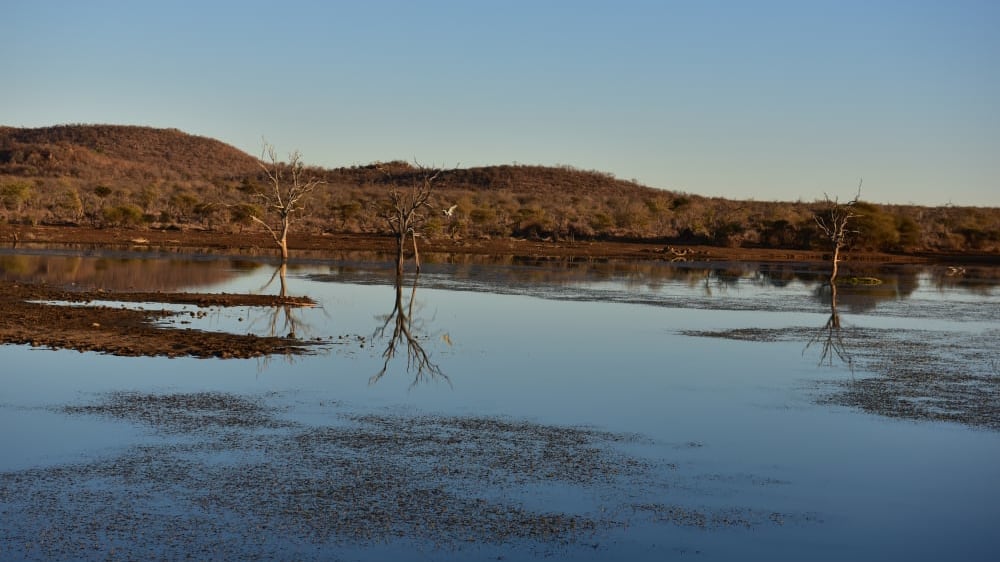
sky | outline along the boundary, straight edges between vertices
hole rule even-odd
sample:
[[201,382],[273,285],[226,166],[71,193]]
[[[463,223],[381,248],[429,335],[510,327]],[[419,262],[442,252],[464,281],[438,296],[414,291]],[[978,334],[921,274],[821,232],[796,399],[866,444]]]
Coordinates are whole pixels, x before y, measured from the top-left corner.
[[0,0],[0,126],[35,127],[74,123],[145,125],[212,137],[259,156],[263,137],[282,154],[298,149],[307,164],[336,167],[400,159],[440,167],[516,164],[564,165],[609,173],[653,187],[732,199],[812,201],[825,196],[851,199],[862,180],[862,199],[883,203],[1000,206],[1000,2],[993,0],[686,0],[452,0],[280,1]]

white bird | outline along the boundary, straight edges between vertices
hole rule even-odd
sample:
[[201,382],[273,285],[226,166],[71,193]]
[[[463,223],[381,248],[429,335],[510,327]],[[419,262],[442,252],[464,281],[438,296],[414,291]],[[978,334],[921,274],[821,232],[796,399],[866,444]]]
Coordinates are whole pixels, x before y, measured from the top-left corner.
[[451,217],[458,206],[456,203],[455,205],[453,205],[449,208],[442,211],[445,216]]

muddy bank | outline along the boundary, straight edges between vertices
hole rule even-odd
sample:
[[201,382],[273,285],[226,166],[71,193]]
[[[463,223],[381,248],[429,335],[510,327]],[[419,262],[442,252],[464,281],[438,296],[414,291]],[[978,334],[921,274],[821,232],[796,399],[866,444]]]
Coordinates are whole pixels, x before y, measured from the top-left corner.
[[[398,414],[394,412],[354,412],[338,404],[326,403],[330,424],[304,425],[284,419],[270,398],[218,393],[158,394],[118,392],[100,396],[93,402],[56,407],[53,411],[70,416],[98,416],[149,428],[159,438],[116,454],[75,464],[0,473],[0,502],[7,524],[0,542],[0,558],[35,559],[183,559],[334,559],[355,557],[358,549],[400,547],[421,549],[431,559],[497,559],[599,552],[613,546],[612,533],[645,524],[668,533],[670,528],[743,529],[794,524],[816,524],[813,514],[776,512],[765,507],[689,505],[671,489],[691,485],[698,475],[685,474],[669,462],[647,458],[636,452],[654,444],[643,436],[504,418]],[[772,478],[754,477],[748,487],[778,485]],[[575,499],[568,502],[544,500],[569,494]]]
[[63,306],[52,302],[88,303],[95,301],[116,301],[158,304],[189,304],[198,307],[214,306],[219,307],[245,306],[264,307],[291,306],[310,306],[314,303],[307,298],[258,295],[84,291],[68,291],[57,287],[0,281],[0,344],[25,344],[37,347],[91,351],[121,356],[147,356],[215,358],[248,358],[276,354],[294,355],[312,352],[318,342],[300,340],[293,337],[264,337],[247,334],[234,334],[158,326],[154,322],[178,314],[171,311],[147,307],[142,310],[108,306]]
[[[639,243],[608,241],[537,240],[504,238],[488,239],[460,239],[437,237],[421,240],[421,253],[475,254],[482,255],[532,257],[564,257],[606,259],[631,259],[681,261],[776,261],[819,262],[828,260],[824,252],[802,250],[668,245],[661,243]],[[0,224],[0,244],[50,243],[63,245],[93,247],[97,246],[139,249],[204,249],[221,253],[268,255],[275,253],[274,243],[266,233],[234,233],[198,230],[160,230],[96,229],[84,227],[55,227]],[[390,236],[371,234],[310,234],[293,232],[288,241],[294,258],[296,253],[319,257],[353,251],[390,253],[394,251],[394,241]],[[872,263],[921,263],[933,261],[964,263],[1000,263],[999,254],[951,253],[890,254],[853,252],[845,258],[849,261]]]

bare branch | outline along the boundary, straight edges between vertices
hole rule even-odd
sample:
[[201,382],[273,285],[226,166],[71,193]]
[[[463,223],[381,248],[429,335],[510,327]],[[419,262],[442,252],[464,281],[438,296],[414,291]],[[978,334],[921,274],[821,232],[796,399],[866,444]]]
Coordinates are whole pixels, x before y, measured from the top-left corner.
[[276,242],[280,245],[280,239],[278,235],[272,228],[268,223],[254,215],[251,215],[250,218],[255,222],[262,225],[268,232]]
[[[420,272],[419,251],[416,239],[420,235],[427,218],[425,210],[431,208],[430,200],[432,195],[434,182],[445,171],[440,169],[428,169],[415,162],[416,173],[408,178],[409,190],[393,184],[388,194],[388,204],[382,208],[380,215],[397,240],[397,274],[403,273],[404,255],[407,235],[412,238],[416,270]],[[378,167],[391,182],[392,177],[389,171],[383,167]]]
[[262,201],[265,215],[275,215],[274,222],[268,222],[262,217],[252,216],[253,221],[264,225],[275,241],[280,250],[282,262],[288,259],[287,236],[291,226],[293,213],[304,208],[306,197],[320,186],[326,184],[324,180],[308,176],[298,150],[292,151],[288,156],[288,162],[281,162],[274,147],[263,140],[261,156],[258,162],[269,184],[269,189],[258,189],[252,196]]
[[828,194],[824,193],[824,203],[822,208],[815,212],[814,220],[818,228],[825,238],[829,240],[833,250],[832,261],[832,271],[829,280],[831,284],[835,283],[838,272],[838,264],[841,250],[847,245],[851,236],[858,232],[849,228],[852,219],[861,216],[855,209],[860,199],[861,189],[861,184],[859,180],[858,191],[854,198],[845,203],[840,203],[837,198],[831,199]]

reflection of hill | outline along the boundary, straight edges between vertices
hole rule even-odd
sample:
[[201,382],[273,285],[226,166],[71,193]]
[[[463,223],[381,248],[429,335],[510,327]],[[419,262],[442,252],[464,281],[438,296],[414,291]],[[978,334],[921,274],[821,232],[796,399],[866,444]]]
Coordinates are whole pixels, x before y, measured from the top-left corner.
[[988,296],[1000,282],[1000,268],[994,267],[952,267],[942,266],[931,271],[931,283],[939,289],[962,289],[972,294]]
[[171,291],[192,287],[206,286],[223,282],[232,278],[231,267],[220,267],[218,260],[209,261],[108,256],[104,257],[36,254],[32,255],[0,254],[0,280],[40,282],[56,285],[66,285],[73,284],[81,288],[117,290]]
[[[581,258],[530,258],[514,256],[484,256],[464,255],[434,256],[443,259],[424,266],[424,270],[434,271],[436,263],[452,265],[455,277],[484,278],[494,275],[499,282],[525,284],[557,284],[625,282],[634,287],[649,286],[654,288],[671,281],[683,281],[693,285],[702,282],[708,277],[722,284],[732,285],[741,280],[765,280],[779,287],[794,279],[811,283],[817,279],[816,274],[804,267],[778,264],[693,262],[681,264],[658,261],[640,261]],[[768,281],[776,276],[781,276],[786,280]]]
[[[648,288],[656,290],[671,282],[680,282],[693,287],[704,284],[706,279],[717,286],[734,286],[741,283],[763,286],[783,287],[795,281],[808,285],[816,283],[822,275],[821,270],[799,264],[724,263],[696,262],[681,264],[667,262],[580,258],[530,258],[514,256],[489,256],[470,254],[442,255],[433,253],[420,270],[430,276],[423,282],[432,283],[441,280],[439,275],[446,274],[454,283],[467,284],[470,289],[480,288],[502,292],[516,287],[594,285],[606,283],[624,283],[628,289]],[[352,279],[356,282],[382,281],[381,275],[368,279],[372,271],[348,265],[331,267],[330,279]],[[312,276],[323,281],[327,276]]]
[[[908,298],[919,286],[919,269],[903,269],[890,272],[881,272],[874,270],[863,272],[865,276],[879,279],[882,283],[876,284],[852,284],[849,278],[842,278],[838,283],[838,303],[852,313],[861,313],[873,311],[880,302],[891,301]],[[820,291],[821,300],[827,301],[829,296]]]

